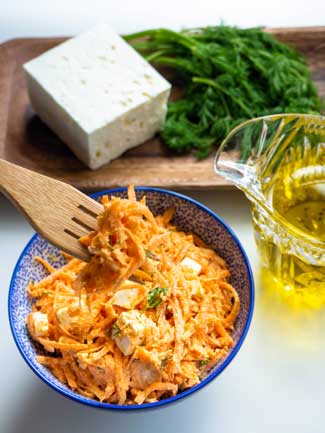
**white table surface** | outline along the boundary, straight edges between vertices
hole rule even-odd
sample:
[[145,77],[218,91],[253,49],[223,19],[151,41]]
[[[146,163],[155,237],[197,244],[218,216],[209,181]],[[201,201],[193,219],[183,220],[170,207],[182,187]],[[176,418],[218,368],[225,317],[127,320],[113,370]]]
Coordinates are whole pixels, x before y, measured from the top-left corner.
[[[69,432],[84,433],[107,432],[124,433],[131,432],[138,433],[176,431],[182,433],[212,432],[233,433],[290,433],[325,433],[324,408],[325,356],[323,311],[301,317],[287,311],[276,297],[268,297],[256,279],[256,305],[252,325],[242,348],[230,366],[210,385],[191,397],[161,410],[133,413],[117,413],[101,411],[83,406],[64,398],[41,382],[23,361],[12,339],[7,316],[7,294],[11,275],[20,252],[34,232],[5,198],[0,197],[0,329],[0,433],[64,433]],[[244,26],[266,25],[277,26],[322,25],[325,19],[325,1],[288,1],[274,0],[270,2],[228,0],[222,3],[215,0],[165,0],[160,2],[141,0],[95,0],[84,2],[76,0],[36,1],[0,0],[0,42],[16,37],[76,34],[99,21],[108,20],[120,33],[158,26],[168,26],[174,28],[218,23],[222,18],[226,23]],[[255,276],[257,276],[258,259],[254,243],[249,204],[241,192],[184,192],[210,207],[229,223],[241,240],[251,261]]]

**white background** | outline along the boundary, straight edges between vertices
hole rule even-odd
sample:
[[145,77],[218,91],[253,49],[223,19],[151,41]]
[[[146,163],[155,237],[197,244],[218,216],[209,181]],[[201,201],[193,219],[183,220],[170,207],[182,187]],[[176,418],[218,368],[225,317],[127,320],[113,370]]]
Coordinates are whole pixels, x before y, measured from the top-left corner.
[[321,0],[274,0],[270,1],[254,0],[86,0],[0,0],[0,41],[21,36],[68,35],[82,31],[100,21],[107,21],[118,31],[122,33],[132,32],[137,30],[164,26],[178,29],[182,27],[189,27],[219,23],[222,19],[225,23],[241,26],[298,26],[321,25],[325,22],[325,3]]
[[[24,363],[13,342],[9,328],[7,312],[7,293],[12,270],[23,247],[32,234],[32,230],[19,214],[4,198],[0,197],[0,394],[0,433],[50,433],[58,432],[93,433],[98,432],[133,433],[162,432],[198,433],[216,432],[229,433],[290,433],[324,433],[325,381],[324,363],[325,359],[323,311],[301,317],[285,309],[275,296],[267,296],[257,279],[258,261],[254,244],[249,204],[239,191],[197,193],[184,191],[214,210],[229,223],[238,235],[249,255],[257,281],[255,314],[249,334],[240,352],[228,368],[209,386],[197,394],[174,405],[155,411],[132,413],[116,413],[87,408],[64,398],[41,382]],[[38,1],[0,0],[0,42],[13,38],[26,36],[71,35],[86,29],[99,21],[107,21],[121,33],[159,26],[176,28],[214,24],[223,20],[228,24],[244,26],[301,26],[325,24],[325,1],[274,1],[163,0],[159,1],[149,0],[87,0],[64,0]]]

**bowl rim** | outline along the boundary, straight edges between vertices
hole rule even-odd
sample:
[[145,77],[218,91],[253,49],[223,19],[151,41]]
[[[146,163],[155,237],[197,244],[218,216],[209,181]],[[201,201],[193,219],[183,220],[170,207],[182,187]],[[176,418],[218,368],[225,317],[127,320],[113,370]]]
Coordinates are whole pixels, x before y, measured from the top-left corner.
[[[134,190],[139,191],[155,192],[175,196],[194,205],[210,215],[219,222],[232,237],[239,249],[243,257],[247,271],[249,280],[249,286],[250,302],[248,316],[244,328],[240,337],[229,356],[227,356],[214,372],[210,374],[198,384],[176,395],[157,402],[150,403],[146,403],[139,405],[122,405],[107,403],[103,403],[99,401],[88,399],[76,393],[72,394],[68,394],[65,390],[58,388],[57,385],[51,382],[39,371],[37,371],[29,358],[22,349],[14,327],[12,312],[10,307],[17,274],[20,269],[22,261],[26,253],[32,244],[40,235],[36,233],[32,237],[27,243],[19,257],[13,272],[10,283],[8,297],[8,313],[11,331],[16,345],[25,362],[39,378],[57,392],[73,401],[97,408],[103,409],[125,411],[130,411],[156,408],[162,406],[166,406],[190,395],[201,389],[214,380],[229,365],[236,355],[241,347],[247,335],[252,319],[254,309],[255,297],[255,289],[253,275],[247,254],[237,236],[227,223],[213,211],[196,200],[183,194],[174,191],[153,187],[147,187],[137,186]],[[106,194],[111,194],[127,191],[127,187],[120,187],[96,192],[88,195],[95,199]]]

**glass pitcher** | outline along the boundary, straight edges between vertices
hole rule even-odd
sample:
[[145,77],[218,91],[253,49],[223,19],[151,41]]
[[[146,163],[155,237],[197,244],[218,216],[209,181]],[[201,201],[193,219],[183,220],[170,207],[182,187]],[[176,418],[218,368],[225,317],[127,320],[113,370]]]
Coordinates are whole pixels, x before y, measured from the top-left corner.
[[289,114],[285,115],[274,115],[250,120],[240,125],[230,132],[219,148],[215,161],[215,169],[217,173],[234,183],[239,189],[243,190],[252,204],[252,212],[256,243],[261,257],[261,266],[270,274],[273,284],[288,291],[315,295],[325,303],[325,118],[311,115]]

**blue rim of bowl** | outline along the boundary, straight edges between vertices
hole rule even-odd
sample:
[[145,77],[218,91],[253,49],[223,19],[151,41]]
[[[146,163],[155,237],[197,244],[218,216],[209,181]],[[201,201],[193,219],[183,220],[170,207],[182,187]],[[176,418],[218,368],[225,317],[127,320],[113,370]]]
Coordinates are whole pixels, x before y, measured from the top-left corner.
[[[174,196],[191,203],[209,214],[217,220],[230,234],[239,248],[244,259],[249,278],[250,292],[250,305],[247,320],[241,336],[230,354],[219,366],[216,370],[195,386],[172,397],[156,402],[139,405],[120,405],[100,402],[95,400],[86,399],[80,395],[71,395],[65,392],[65,390],[59,388],[54,384],[49,382],[47,378],[40,372],[36,370],[29,359],[25,354],[20,346],[13,324],[13,320],[11,312],[10,303],[17,274],[20,268],[21,261],[31,245],[40,235],[34,234],[25,247],[20,256],[14,269],[10,284],[8,299],[8,312],[11,331],[13,335],[15,343],[20,353],[27,364],[39,378],[57,392],[74,401],[97,408],[114,410],[127,411],[155,408],[169,404],[190,395],[203,388],[218,376],[228,366],[240,349],[245,339],[251,323],[254,307],[255,295],[253,274],[251,268],[247,255],[238,238],[231,228],[215,213],[207,207],[192,198],[176,192],[159,188],[138,186],[134,189],[137,191],[152,191]],[[127,191],[127,187],[123,187],[101,191],[89,195],[93,198],[97,198],[103,195]]]

